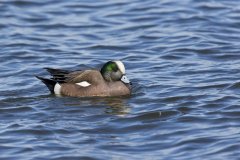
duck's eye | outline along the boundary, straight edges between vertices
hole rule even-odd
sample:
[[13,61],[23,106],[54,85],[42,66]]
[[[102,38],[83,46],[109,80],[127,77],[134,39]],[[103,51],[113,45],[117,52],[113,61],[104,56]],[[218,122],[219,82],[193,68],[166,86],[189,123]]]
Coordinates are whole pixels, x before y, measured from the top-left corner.
[[112,70],[115,72],[119,71],[118,70],[118,67],[117,66],[113,66]]
[[118,68],[114,68],[113,71],[116,72],[118,71]]

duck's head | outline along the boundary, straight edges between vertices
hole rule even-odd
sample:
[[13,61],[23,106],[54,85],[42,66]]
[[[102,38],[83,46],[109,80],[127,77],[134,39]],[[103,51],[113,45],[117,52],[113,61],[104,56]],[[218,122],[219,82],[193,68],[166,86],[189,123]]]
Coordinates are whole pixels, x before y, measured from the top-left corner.
[[121,81],[126,84],[130,84],[131,86],[131,82],[128,79],[125,74],[126,74],[125,71],[125,67],[123,63],[121,61],[117,60],[115,61],[110,61],[104,64],[100,71],[105,80],[109,82],[116,81]]

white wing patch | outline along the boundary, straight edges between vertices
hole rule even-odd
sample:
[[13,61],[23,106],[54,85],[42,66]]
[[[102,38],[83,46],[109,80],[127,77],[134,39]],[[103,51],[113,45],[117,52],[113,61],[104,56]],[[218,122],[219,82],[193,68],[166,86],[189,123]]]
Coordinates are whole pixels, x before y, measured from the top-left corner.
[[56,83],[54,87],[54,92],[56,95],[60,95],[61,93],[61,85],[58,83]]
[[86,81],[83,81],[75,84],[79,85],[83,87],[87,87],[91,85],[91,84]]
[[123,74],[125,74],[125,66],[124,65],[121,61],[117,60],[119,61],[114,61],[117,65],[119,69],[122,73]]

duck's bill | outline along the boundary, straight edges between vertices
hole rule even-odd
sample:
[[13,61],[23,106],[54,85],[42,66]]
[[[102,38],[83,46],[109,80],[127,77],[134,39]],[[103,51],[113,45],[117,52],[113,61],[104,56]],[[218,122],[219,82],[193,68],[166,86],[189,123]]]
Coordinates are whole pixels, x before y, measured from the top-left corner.
[[126,75],[123,75],[121,79],[122,82],[126,84],[130,84],[131,83],[127,77]]

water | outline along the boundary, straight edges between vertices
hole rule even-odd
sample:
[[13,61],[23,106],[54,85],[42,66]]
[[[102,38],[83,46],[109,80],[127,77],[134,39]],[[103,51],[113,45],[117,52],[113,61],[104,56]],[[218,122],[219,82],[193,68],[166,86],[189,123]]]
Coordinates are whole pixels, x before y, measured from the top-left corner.
[[[240,104],[240,5],[238,0],[161,0],[135,1],[121,0],[100,0],[96,1],[84,0],[61,1],[45,0],[38,1],[30,0],[1,0],[0,5],[0,76],[0,158],[5,159],[98,159],[189,159],[238,159],[240,155]],[[86,66],[97,67],[111,59],[120,59],[126,64],[128,77],[135,83],[132,97],[98,98],[83,98],[57,97],[50,95],[47,89],[34,75],[48,75],[42,68],[49,67],[71,69],[79,69]]]

